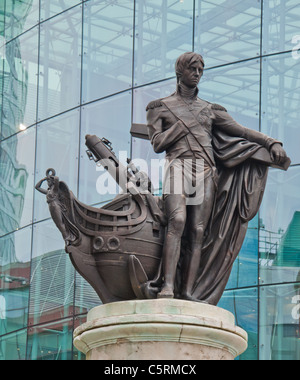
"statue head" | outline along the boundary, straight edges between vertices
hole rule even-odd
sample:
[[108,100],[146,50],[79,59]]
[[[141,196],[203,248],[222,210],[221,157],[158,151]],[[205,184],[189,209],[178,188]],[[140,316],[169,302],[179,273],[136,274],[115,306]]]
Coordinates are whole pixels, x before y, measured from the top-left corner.
[[51,188],[54,184],[54,177],[52,176],[48,176],[47,179],[47,183],[49,188]]
[[[203,57],[201,55],[194,52],[188,52],[181,55],[177,60],[175,65],[175,69],[177,78],[177,83],[180,83],[181,81],[186,82],[185,84],[192,87],[197,86],[202,76],[205,65]],[[189,71],[192,69],[198,72],[199,78],[196,78],[196,75],[189,75]]]
[[48,183],[49,188],[54,185],[56,172],[55,171],[55,170],[51,168],[47,170],[46,173],[47,185]]

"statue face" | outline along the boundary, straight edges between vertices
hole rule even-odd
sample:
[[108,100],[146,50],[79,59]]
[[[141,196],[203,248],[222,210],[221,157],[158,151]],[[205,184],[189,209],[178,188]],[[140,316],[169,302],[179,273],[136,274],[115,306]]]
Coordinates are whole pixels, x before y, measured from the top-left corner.
[[203,74],[203,67],[200,61],[192,63],[184,69],[180,77],[180,83],[182,83],[189,87],[194,88],[192,87],[197,87]]
[[49,177],[47,179],[48,188],[49,187],[53,186],[54,182],[53,178]]

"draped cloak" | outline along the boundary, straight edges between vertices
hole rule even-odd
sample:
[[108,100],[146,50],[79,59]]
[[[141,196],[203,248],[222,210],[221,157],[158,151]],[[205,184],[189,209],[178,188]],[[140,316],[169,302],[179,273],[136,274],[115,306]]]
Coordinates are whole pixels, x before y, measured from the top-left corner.
[[[230,136],[216,129],[213,136],[213,146],[219,174],[214,208],[212,212],[210,223],[206,233],[201,255],[201,261],[197,278],[192,295],[197,299],[206,301],[210,304],[217,305],[225,289],[234,263],[242,246],[246,234],[249,221],[254,218],[260,208],[266,184],[270,158],[264,164],[251,159],[259,150],[264,149],[268,156],[268,151],[257,144],[244,139]],[[185,245],[183,236],[182,254],[185,254]]]

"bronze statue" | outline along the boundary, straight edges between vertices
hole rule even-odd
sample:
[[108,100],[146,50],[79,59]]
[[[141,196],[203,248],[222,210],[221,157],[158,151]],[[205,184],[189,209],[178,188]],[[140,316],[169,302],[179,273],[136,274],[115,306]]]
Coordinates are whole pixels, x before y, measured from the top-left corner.
[[[35,189],[42,193],[46,195],[47,202],[49,207],[50,214],[57,227],[60,230],[67,246],[73,242],[73,244],[76,240],[76,235],[79,236],[79,233],[77,229],[69,220],[67,216],[67,205],[64,201],[62,196],[64,193],[64,183],[59,181],[59,180],[54,169],[48,169],[46,172],[46,177],[42,179],[36,184]],[[48,189],[42,188],[42,184],[46,181],[48,185]],[[72,232],[72,229],[76,231],[74,235]]]
[[[174,298],[175,279],[181,251],[181,241],[185,230],[185,251],[182,258],[181,267],[181,283],[178,296],[182,298],[197,301],[199,296],[203,301],[207,298],[207,294],[195,290],[195,285],[201,288],[206,281],[201,280],[196,283],[201,262],[205,233],[216,231],[216,226],[210,223],[213,212],[218,205],[217,201],[218,193],[222,190],[223,170],[217,170],[216,157],[220,163],[224,148],[230,149],[229,154],[236,156],[239,153],[236,146],[243,140],[249,145],[249,150],[253,152],[261,147],[265,147],[269,152],[273,162],[280,165],[287,159],[281,143],[258,132],[243,127],[230,117],[225,108],[215,104],[211,104],[198,98],[198,85],[203,74],[204,66],[204,60],[198,53],[186,53],[179,57],[176,63],[177,87],[176,92],[169,97],[151,102],[147,108],[147,117],[149,137],[156,153],[166,152],[166,159],[169,164],[165,180],[169,184],[173,162],[181,161],[183,176],[187,177],[187,170],[184,166],[184,161],[192,160],[196,166],[196,159],[205,161],[202,173],[204,183],[203,196],[199,204],[189,205],[185,195],[171,190],[168,194],[164,194],[164,203],[168,224],[163,253],[163,261],[164,283],[158,297]],[[215,268],[230,260],[228,250],[225,255],[215,257],[210,274],[221,283],[227,278],[228,268],[214,277]],[[259,205],[264,181],[258,176],[254,191],[258,191],[255,204]],[[232,171],[226,171],[229,177],[233,176]],[[234,212],[235,203],[229,211]],[[177,190],[178,180],[173,188]],[[220,139],[223,146],[219,148]],[[231,237],[224,236],[224,240]],[[249,186],[249,182],[244,185]]]
[[[287,170],[290,163],[281,143],[261,133],[245,128],[232,119],[224,107],[199,99],[197,87],[204,71],[204,59],[196,53],[186,53],[176,61],[177,91],[169,97],[150,102],[147,108],[147,126],[139,125],[136,133],[134,124],[130,133],[140,137],[150,139],[155,152],[166,152],[166,166],[162,197],[153,196],[151,182],[146,174],[139,172],[131,162],[125,168],[118,160],[112,149],[110,142],[103,138],[87,135],[86,141],[88,157],[106,168],[124,192],[102,208],[91,207],[81,203],[58,177],[53,169],[48,170],[45,177],[35,187],[47,196],[47,200],[52,218],[61,232],[66,243],[66,250],[76,270],[93,286],[103,303],[134,299],[159,298],[179,298],[216,305],[223,294],[234,262],[242,246],[249,222],[258,212],[265,188],[269,166]],[[46,179],[49,185],[47,191],[41,187]]]

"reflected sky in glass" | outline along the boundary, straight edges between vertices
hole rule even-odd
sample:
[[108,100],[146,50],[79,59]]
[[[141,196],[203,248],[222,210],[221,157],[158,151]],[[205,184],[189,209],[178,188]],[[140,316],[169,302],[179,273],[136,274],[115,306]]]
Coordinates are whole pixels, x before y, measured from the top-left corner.
[[109,2],[102,0],[92,0],[84,4],[83,33],[83,53],[82,104],[105,96],[125,90],[131,87],[132,83],[132,63],[133,41],[133,23],[132,25],[134,2],[131,0],[123,0],[120,2]]
[[[42,179],[45,178],[46,172],[49,168],[53,168],[60,180],[65,182],[73,193],[77,196],[78,168],[78,156],[79,134],[79,122],[80,114],[79,109],[76,109],[37,125],[37,142],[36,167],[35,184]],[[35,190],[34,221],[39,221],[50,217],[46,196]],[[44,183],[42,187],[47,188],[47,183]]]
[[40,47],[39,70],[39,85],[38,120],[40,121],[77,106],[80,104],[81,53],[82,8],[78,6],[44,22],[40,26]]
[[196,1],[195,51],[205,56],[207,67],[211,67],[260,56],[261,19],[261,2],[250,0],[216,0],[202,1]]

